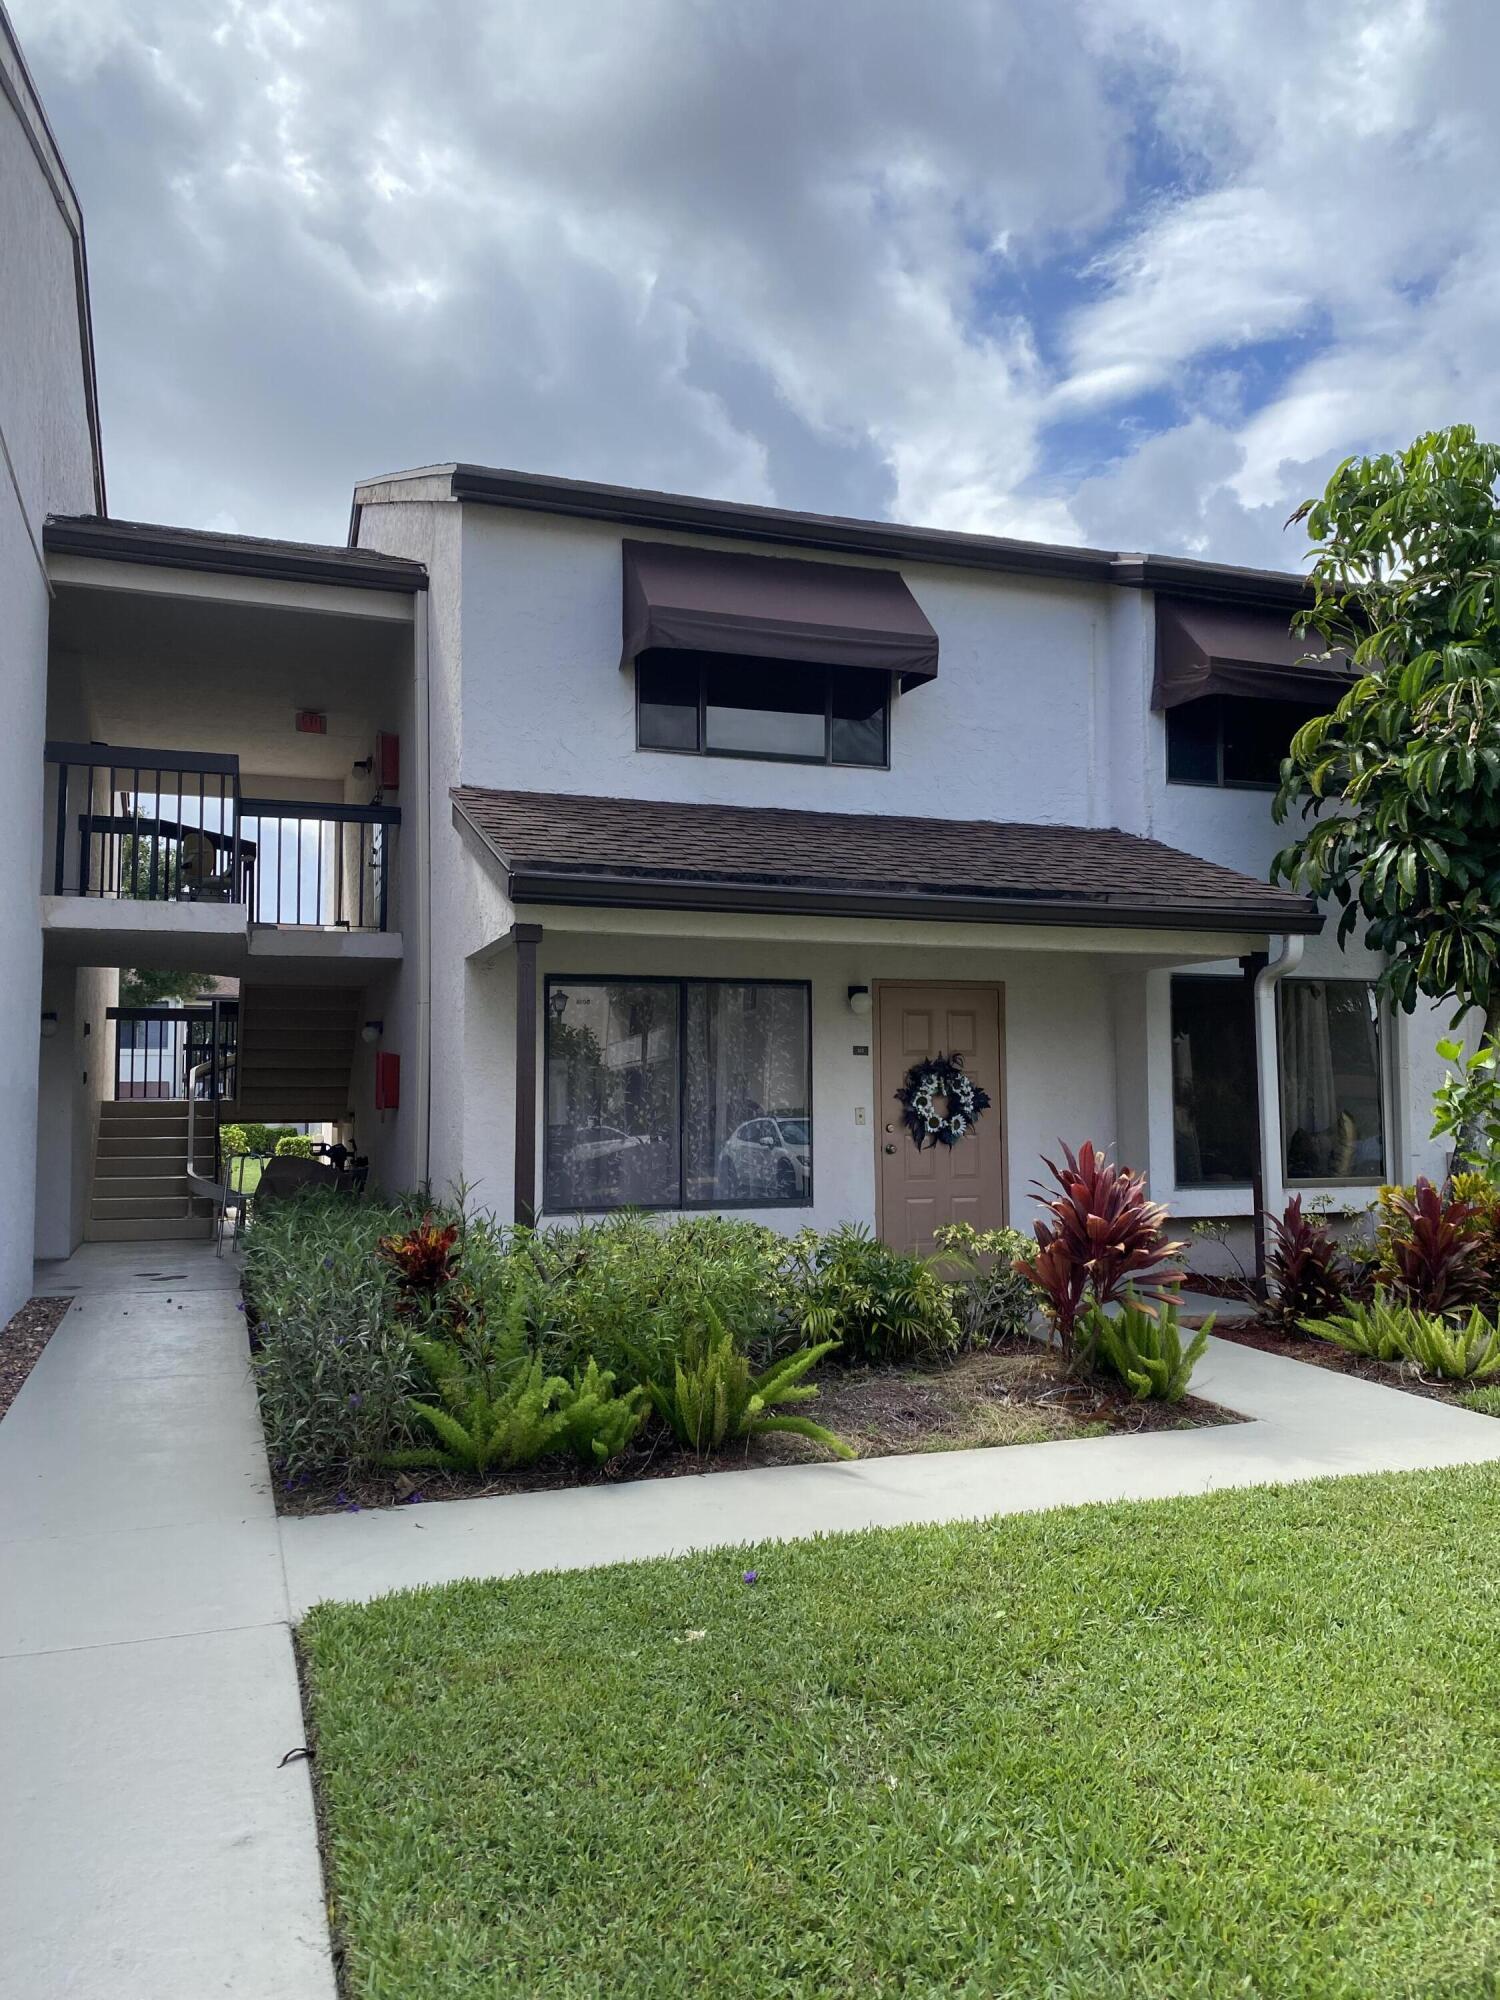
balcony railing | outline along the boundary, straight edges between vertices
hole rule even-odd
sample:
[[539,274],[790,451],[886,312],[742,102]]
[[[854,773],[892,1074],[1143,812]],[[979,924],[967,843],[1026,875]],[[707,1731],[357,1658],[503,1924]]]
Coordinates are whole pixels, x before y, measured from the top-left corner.
[[386,931],[393,923],[393,878],[400,814],[398,807],[242,797],[237,757],[49,741],[45,757],[55,773],[55,794],[49,799],[55,834],[47,882],[54,894],[152,902],[217,902],[247,905],[251,922],[282,928]]
[[237,1087],[238,1001],[217,1000],[198,1006],[119,1006],[108,1009],[108,1018],[116,1024],[113,1096],[115,1100],[185,1100],[188,1078],[193,1069],[202,1067],[196,1094],[209,1100],[236,1099]]

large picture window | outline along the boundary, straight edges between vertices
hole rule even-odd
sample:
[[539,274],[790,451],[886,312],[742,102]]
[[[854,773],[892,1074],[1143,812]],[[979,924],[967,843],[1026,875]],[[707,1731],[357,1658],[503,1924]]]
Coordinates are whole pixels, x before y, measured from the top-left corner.
[[637,660],[638,744],[643,749],[883,768],[888,763],[889,675],[871,670],[687,651],[651,650]]
[[544,1208],[553,1214],[621,1208],[706,1208],[808,1205],[812,1197],[810,989],[802,982],[610,979],[555,976],[546,981]]
[[1385,1179],[1385,1157],[1382,1074],[1378,1002],[1374,988],[1367,981],[1287,979],[1278,988],[1282,1130],[1286,1179],[1293,1184],[1321,1181],[1375,1183]]
[[1259,1142],[1255,1054],[1250,994],[1245,979],[1213,976],[1185,976],[1172,979],[1171,988],[1175,1179],[1179,1188],[1250,1184],[1256,1171]]

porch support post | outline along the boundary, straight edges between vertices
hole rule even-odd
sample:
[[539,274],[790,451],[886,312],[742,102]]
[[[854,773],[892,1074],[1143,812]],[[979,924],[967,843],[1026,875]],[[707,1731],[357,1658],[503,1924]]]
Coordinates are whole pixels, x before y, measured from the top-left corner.
[[516,924],[511,934],[515,947],[516,977],[515,1022],[516,1044],[515,1087],[514,1218],[517,1224],[534,1225],[538,1211],[536,1197],[537,1037],[537,978],[536,951],[543,929],[535,924]]
[[1254,977],[1256,1065],[1260,1132],[1260,1173],[1263,1210],[1280,1215],[1286,1201],[1283,1167],[1276,987],[1282,978],[1296,970],[1305,952],[1305,938],[1298,933],[1281,937],[1279,949]]

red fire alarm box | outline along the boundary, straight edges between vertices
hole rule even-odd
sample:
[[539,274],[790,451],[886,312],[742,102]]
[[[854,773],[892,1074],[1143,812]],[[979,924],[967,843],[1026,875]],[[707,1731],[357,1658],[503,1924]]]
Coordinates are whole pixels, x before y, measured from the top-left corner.
[[377,1112],[399,1109],[400,1080],[400,1054],[382,1051],[375,1055],[374,1099]]
[[376,734],[374,766],[376,781],[382,793],[399,790],[400,745],[398,735],[380,732]]
[[323,735],[327,733],[327,721],[326,714],[316,711],[297,711],[295,723],[297,732]]

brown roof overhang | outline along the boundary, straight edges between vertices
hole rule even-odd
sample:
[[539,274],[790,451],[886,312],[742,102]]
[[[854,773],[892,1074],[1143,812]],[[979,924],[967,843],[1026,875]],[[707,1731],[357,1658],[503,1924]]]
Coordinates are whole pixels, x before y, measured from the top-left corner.
[[1344,653],[1319,656],[1317,635],[1297,636],[1283,615],[1250,608],[1157,596],[1156,601],[1156,658],[1151,707],[1159,712],[1213,694],[1332,706],[1358,677]]
[[905,690],[937,676],[939,639],[900,574],[892,570],[626,539],[622,544],[623,594],[623,668],[647,650],[662,648],[871,669],[897,676]]
[[1112,829],[922,819],[461,788],[452,792],[455,822],[503,872],[508,895],[517,903],[957,921],[979,923],[1275,933],[1319,931],[1323,919],[1311,900],[1153,841]]
[[428,588],[426,567],[419,562],[364,549],[309,544],[99,517],[52,515],[43,524],[43,545],[45,553],[82,555],[111,561],[290,582],[327,583],[411,593]]

